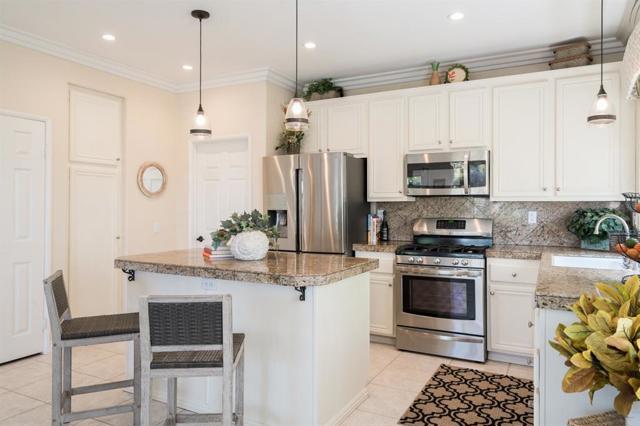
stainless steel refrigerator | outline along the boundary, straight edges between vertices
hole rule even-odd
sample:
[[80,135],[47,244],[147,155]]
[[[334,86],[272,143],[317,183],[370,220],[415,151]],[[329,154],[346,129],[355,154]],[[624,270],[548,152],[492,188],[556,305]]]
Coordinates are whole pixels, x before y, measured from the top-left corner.
[[366,241],[367,216],[370,210],[366,198],[366,160],[355,158],[349,154],[336,152],[273,156],[263,157],[263,165],[264,209],[269,216],[272,224],[277,225],[280,232],[278,243],[278,250],[318,253],[352,254],[352,243]]

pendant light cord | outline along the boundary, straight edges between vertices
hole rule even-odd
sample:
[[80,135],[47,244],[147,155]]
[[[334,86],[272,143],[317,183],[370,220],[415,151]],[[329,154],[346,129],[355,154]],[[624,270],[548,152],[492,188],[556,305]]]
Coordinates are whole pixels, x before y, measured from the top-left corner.
[[199,106],[201,109],[202,101],[202,18],[199,18]]
[[601,91],[603,88],[603,53],[604,49],[603,40],[603,18],[604,4],[604,0],[601,0],[601,35],[600,39],[601,43],[601,65]]
[[298,31],[299,33],[298,26],[298,0],[296,0],[295,10],[296,16],[296,21],[295,19],[296,24],[295,29],[295,81],[295,92],[294,97],[297,98],[298,96]]

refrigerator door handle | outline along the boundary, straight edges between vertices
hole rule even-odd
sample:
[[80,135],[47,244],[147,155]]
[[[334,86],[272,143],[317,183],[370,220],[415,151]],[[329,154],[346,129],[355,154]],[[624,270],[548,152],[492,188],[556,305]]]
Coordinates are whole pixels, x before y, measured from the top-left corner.
[[302,169],[297,168],[296,171],[298,200],[297,205],[297,219],[298,217],[296,234],[297,236],[296,247],[296,251],[300,252],[302,247],[304,246],[305,238],[304,231],[303,233],[302,218],[306,216],[304,216],[304,182]]

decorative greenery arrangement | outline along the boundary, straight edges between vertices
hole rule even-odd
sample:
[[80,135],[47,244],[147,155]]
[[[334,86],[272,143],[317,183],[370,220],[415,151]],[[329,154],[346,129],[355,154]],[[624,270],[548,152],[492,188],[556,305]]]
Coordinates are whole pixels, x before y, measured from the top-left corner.
[[568,230],[582,240],[588,243],[596,243],[609,239],[609,233],[620,233],[624,231],[622,224],[618,220],[609,219],[605,220],[601,226],[599,235],[594,235],[595,226],[598,220],[606,214],[615,214],[628,221],[628,216],[624,213],[615,209],[603,208],[595,209],[577,209],[572,216],[567,227]]
[[569,368],[562,381],[562,390],[569,393],[589,391],[589,397],[592,402],[594,393],[609,384],[619,390],[614,402],[615,411],[624,416],[629,414],[632,404],[640,399],[640,368],[638,354],[640,350],[640,305],[639,300],[640,280],[638,276],[632,276],[624,284],[614,283],[596,283],[600,296],[582,294],[578,302],[574,303],[571,308],[579,320],[567,327],[562,324],[558,325],[554,339],[548,343],[566,359],[565,365]]
[[308,101],[313,93],[324,94],[333,90],[337,91],[342,97],[342,87],[336,86],[332,78],[323,78],[325,79],[315,80],[308,84],[304,93],[303,98]]
[[245,212],[241,214],[233,213],[229,219],[221,221],[221,226],[217,231],[211,232],[214,250],[231,239],[231,237],[246,231],[259,231],[264,232],[269,239],[276,241],[280,236],[276,226],[270,226],[268,215],[263,214],[259,211],[254,209],[251,213]]
[[438,62],[433,62],[432,61],[431,66],[433,72],[438,72],[439,70],[440,63]]
[[280,135],[280,144],[275,148],[277,151],[280,150],[286,153],[292,154],[299,153],[300,149],[305,133],[302,131],[298,131],[283,129]]

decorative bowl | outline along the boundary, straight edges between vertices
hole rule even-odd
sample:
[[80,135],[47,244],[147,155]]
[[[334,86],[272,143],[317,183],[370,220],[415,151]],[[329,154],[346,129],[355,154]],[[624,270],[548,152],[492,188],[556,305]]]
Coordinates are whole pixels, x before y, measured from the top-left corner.
[[266,255],[269,249],[269,241],[265,233],[260,231],[245,231],[233,236],[229,242],[229,247],[234,258],[241,260],[260,260],[266,257]]

